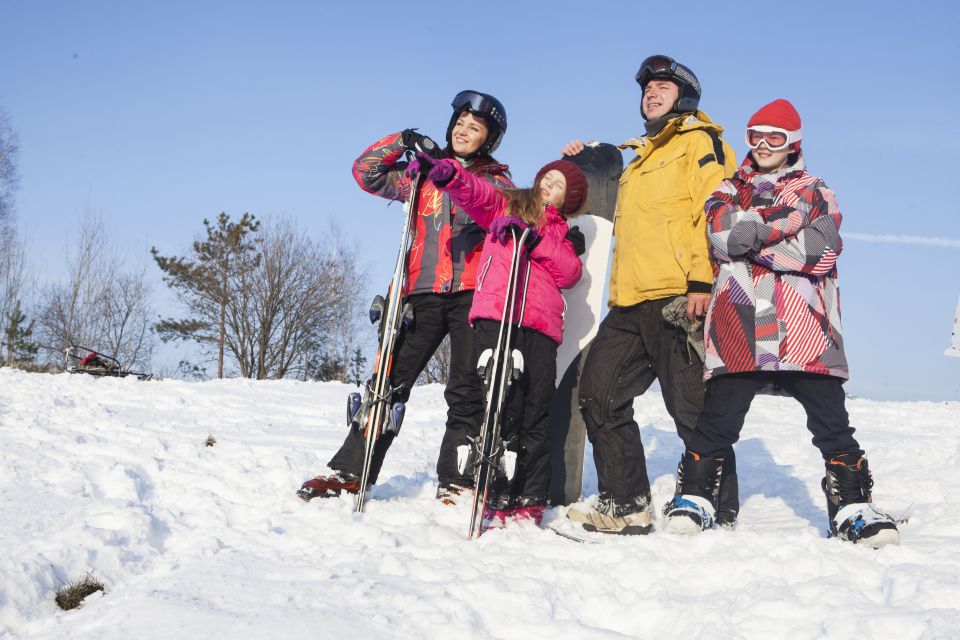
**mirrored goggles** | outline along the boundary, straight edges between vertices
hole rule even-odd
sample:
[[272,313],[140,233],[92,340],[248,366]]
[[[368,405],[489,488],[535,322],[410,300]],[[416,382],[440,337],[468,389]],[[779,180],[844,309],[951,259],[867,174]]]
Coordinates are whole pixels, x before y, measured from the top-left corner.
[[455,113],[460,113],[465,110],[467,110],[478,115],[490,117],[499,125],[503,127],[504,114],[501,113],[501,109],[497,103],[484,94],[470,90],[465,90],[457,94],[451,103]]
[[677,62],[668,56],[659,55],[651,56],[644,60],[635,77],[636,82],[642,86],[646,84],[649,80],[656,75],[673,74],[677,68]]
[[765,125],[757,125],[747,129],[745,136],[746,144],[752,149],[757,149],[762,142],[770,151],[780,151],[785,149],[792,143],[801,139],[802,135],[800,131],[789,131],[785,129],[777,127]]

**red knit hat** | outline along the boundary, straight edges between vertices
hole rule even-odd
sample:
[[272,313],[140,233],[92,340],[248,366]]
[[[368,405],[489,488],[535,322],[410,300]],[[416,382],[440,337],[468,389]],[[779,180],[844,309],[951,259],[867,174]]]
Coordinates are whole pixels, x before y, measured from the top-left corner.
[[566,181],[566,190],[563,202],[559,208],[559,212],[566,217],[582,212],[585,207],[587,201],[588,185],[586,177],[580,167],[568,160],[556,160],[545,165],[537,172],[534,182],[534,188],[538,188],[542,177],[551,170],[556,170],[563,174]]
[[747,124],[747,128],[764,125],[778,127],[796,135],[791,136],[798,146],[802,137],[801,120],[800,115],[791,103],[784,99],[777,99],[758,110],[750,119]]

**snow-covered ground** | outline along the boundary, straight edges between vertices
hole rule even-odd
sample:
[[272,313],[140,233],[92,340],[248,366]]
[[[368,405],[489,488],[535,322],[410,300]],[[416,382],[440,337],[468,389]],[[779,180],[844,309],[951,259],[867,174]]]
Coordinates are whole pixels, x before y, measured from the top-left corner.
[[[847,406],[874,469],[876,503],[896,515],[909,511],[910,522],[902,526],[902,545],[876,551],[824,538],[826,515],[818,480],[823,467],[804,427],[803,410],[788,398],[757,398],[737,451],[743,507],[737,528],[681,540],[658,532],[646,537],[608,537],[600,544],[580,544],[527,524],[485,533],[478,541],[466,542],[467,506],[445,507],[435,502],[435,463],[445,412],[441,387],[415,388],[403,429],[363,515],[354,515],[348,499],[300,501],[293,494],[303,479],[320,472],[343,438],[346,385],[236,380],[200,383],[42,375],[0,370],[0,637],[67,638],[522,638],[773,637],[946,638],[960,635],[960,404],[850,401]],[[635,402],[657,504],[668,500],[680,446],[659,395],[649,393]],[[55,587],[90,571],[106,584],[106,593],[69,612],[60,611],[52,601]],[[585,493],[596,494],[595,474],[588,456]],[[548,511],[548,519],[562,518],[563,508]],[[216,437],[216,446],[203,446],[209,433]]]

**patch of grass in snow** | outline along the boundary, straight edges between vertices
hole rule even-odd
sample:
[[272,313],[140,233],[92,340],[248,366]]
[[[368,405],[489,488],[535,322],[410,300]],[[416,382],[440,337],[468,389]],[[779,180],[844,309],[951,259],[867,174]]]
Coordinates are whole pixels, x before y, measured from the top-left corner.
[[59,586],[56,590],[55,595],[55,600],[58,606],[64,610],[70,610],[79,607],[84,599],[90,595],[98,591],[105,591],[104,584],[97,579],[89,572],[82,578],[67,584]]

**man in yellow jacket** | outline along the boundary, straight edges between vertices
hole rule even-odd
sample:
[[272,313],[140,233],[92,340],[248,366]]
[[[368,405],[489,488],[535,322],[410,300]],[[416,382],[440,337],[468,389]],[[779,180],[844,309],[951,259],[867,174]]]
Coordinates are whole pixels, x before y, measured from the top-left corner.
[[[587,530],[621,534],[646,534],[653,528],[651,497],[639,427],[633,417],[633,400],[658,379],[666,407],[675,422],[679,436],[686,442],[696,423],[704,398],[702,355],[688,346],[687,329],[702,341],[701,320],[709,305],[713,273],[708,250],[704,205],[717,186],[736,171],[735,152],[719,137],[723,129],[698,110],[701,88],[693,71],[667,56],[657,55],[646,59],[635,77],[643,92],[642,109],[647,135],[626,141],[620,148],[633,150],[636,155],[621,175],[614,226],[615,243],[611,270],[609,311],[591,345],[580,376],[579,403],[593,449],[600,493],[597,507],[588,513],[572,510],[569,515]],[[731,448],[723,473],[718,520],[732,524],[739,509],[734,459]],[[583,149],[583,143],[575,140],[564,147],[563,155],[575,155]],[[682,320],[672,325],[666,317]]]

